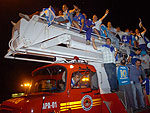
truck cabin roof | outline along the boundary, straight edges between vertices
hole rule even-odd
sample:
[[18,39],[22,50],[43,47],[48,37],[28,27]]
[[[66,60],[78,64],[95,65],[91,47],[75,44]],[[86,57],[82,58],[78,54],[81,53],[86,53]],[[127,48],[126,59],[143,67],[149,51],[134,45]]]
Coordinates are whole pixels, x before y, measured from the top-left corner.
[[49,64],[38,68],[33,71],[32,72],[32,76],[34,77],[36,72],[43,69],[54,66],[56,66],[64,68],[68,71],[72,71],[73,72],[81,70],[85,70],[88,69],[93,72],[96,72],[95,68],[94,67],[94,66],[88,64],[82,63],[55,63],[53,64]]

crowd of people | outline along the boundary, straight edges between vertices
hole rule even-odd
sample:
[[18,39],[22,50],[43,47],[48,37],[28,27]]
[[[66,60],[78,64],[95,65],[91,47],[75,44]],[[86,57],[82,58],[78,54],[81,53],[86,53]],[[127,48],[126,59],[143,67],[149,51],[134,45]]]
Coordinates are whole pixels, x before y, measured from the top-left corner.
[[[135,29],[135,33],[126,28],[125,32],[124,32],[120,30],[120,27],[113,28],[111,22],[107,22],[107,27],[103,24],[102,23],[103,19],[109,14],[109,10],[107,9],[103,17],[99,19],[98,19],[97,15],[93,15],[92,21],[91,19],[87,19],[87,15],[84,13],[82,14],[80,13],[81,9],[80,9],[76,6],[75,5],[73,10],[68,10],[68,9],[67,5],[63,5],[62,9],[63,9],[64,13],[60,16],[66,17],[64,21],[59,21],[59,23],[66,23],[70,22],[70,25],[79,29],[79,30],[81,34],[84,29],[86,32],[86,40],[87,40],[86,44],[89,45],[92,38],[92,44],[94,49],[103,53],[104,62],[104,66],[108,79],[110,86],[111,92],[123,91],[125,93],[128,107],[132,107],[135,110],[146,107],[146,104],[144,98],[143,90],[141,85],[146,83],[146,94],[150,96],[150,88],[149,83],[150,79],[150,57],[148,53],[148,49],[147,45],[150,41],[143,35],[146,33],[146,29],[143,25],[141,20],[140,18],[139,27],[144,30],[140,33],[139,29]],[[120,48],[120,46],[127,46],[129,47],[129,51],[127,53],[127,58],[123,57],[118,68],[116,66],[116,57]],[[102,38],[106,40],[106,44],[103,45],[99,47],[96,46],[95,41],[95,37],[91,37],[92,32],[96,34],[99,40],[100,39]],[[74,17],[72,16],[73,12],[75,12],[75,16]],[[114,43],[115,47],[112,46],[112,43]],[[139,105],[137,101],[137,100],[139,100]],[[150,102],[150,97],[149,99],[149,104]],[[68,21],[71,20],[73,21]]]
[[[102,45],[101,47],[97,47],[95,43],[95,38],[92,38],[93,48],[97,50],[97,51],[101,51],[103,54],[104,62],[104,66],[108,79],[110,86],[111,91],[112,93],[120,91],[124,92],[126,96],[127,103],[127,107],[129,108],[133,108],[134,110],[138,110],[146,107],[145,98],[143,93],[142,84],[146,84],[146,94],[150,103],[150,61],[150,57],[146,52],[141,50],[141,48],[136,49],[136,51],[131,53],[127,60],[124,57],[121,61],[120,64],[117,69],[115,61],[115,58],[117,54],[117,51],[115,51],[113,46],[111,44],[111,39],[109,38],[106,39],[106,44]],[[138,101],[139,99],[139,105],[138,103],[137,99]]]
[[109,10],[107,9],[104,15],[99,19],[98,19],[97,15],[93,15],[92,19],[88,19],[86,14],[85,13],[81,13],[81,9],[77,6],[74,5],[74,9],[73,10],[69,10],[67,5],[65,3],[62,7],[62,11],[60,10],[58,14],[58,15],[55,20],[60,24],[61,23],[69,25],[78,28],[80,32],[81,33],[85,31],[86,33],[86,37],[87,43],[85,44],[89,45],[91,40],[91,33],[95,33],[99,39],[104,38],[102,39],[110,38],[112,41],[112,43],[115,43],[115,46],[118,50],[120,46],[120,43],[124,43],[129,45],[132,49],[132,47],[138,48],[139,46],[141,49],[146,51],[147,49],[147,48],[146,44],[150,42],[149,41],[144,35],[146,33],[146,29],[142,24],[141,18],[140,21],[139,25],[143,30],[143,32],[139,32],[139,29],[136,29],[134,33],[128,29],[127,28],[124,32],[120,30],[120,27],[118,27],[114,28],[111,23],[112,22],[108,22],[106,27],[104,24],[102,24],[103,21],[109,13]]
[[[143,35],[146,33],[146,29],[142,24],[141,18],[140,21],[139,25],[143,30],[143,32],[139,32],[139,29],[136,29],[134,33],[128,29],[127,28],[124,32],[120,30],[120,27],[118,27],[114,28],[111,23],[112,22],[108,22],[106,27],[104,24],[102,24],[103,21],[109,13],[109,10],[107,9],[104,15],[99,19],[98,19],[97,15],[93,15],[92,19],[88,19],[86,14],[85,13],[81,13],[81,9],[78,6],[74,5],[73,4],[74,9],[70,10],[69,10],[67,5],[65,3],[62,7],[62,10],[59,11],[57,16],[56,17],[54,9],[50,6],[49,8],[44,8],[42,12],[37,11],[34,13],[30,15],[26,15],[21,13],[19,13],[19,16],[24,18],[29,21],[32,17],[34,15],[38,15],[43,16],[47,18],[47,12],[48,14],[51,9],[53,14],[54,12],[54,21],[55,21],[59,24],[65,24],[68,26],[76,27],[79,31],[81,33],[86,33],[86,39],[87,43],[85,44],[89,45],[91,41],[91,33],[95,33],[97,35],[98,39],[103,39],[110,38],[112,42],[115,46],[118,50],[119,49],[121,44],[119,43],[123,43],[129,45],[130,49],[135,48],[139,48],[139,46],[142,50],[147,51],[147,46],[145,45],[149,43],[149,40]],[[50,18],[46,21],[50,21],[52,19]]]
[[[81,33],[85,32],[86,34],[86,44],[90,46],[91,40],[92,42],[93,48],[98,51],[103,53],[104,66],[108,79],[110,86],[111,92],[113,93],[114,92],[121,91],[125,92],[127,99],[127,105],[135,110],[139,109],[140,108],[145,108],[146,106],[144,98],[143,90],[141,85],[144,84],[146,85],[146,94],[149,95],[149,104],[150,102],[150,62],[149,49],[147,46],[149,42],[149,40],[143,35],[146,33],[146,29],[143,25],[141,20],[140,18],[139,27],[144,30],[141,33],[138,28],[134,32],[127,29],[124,32],[120,30],[120,27],[115,27],[117,28],[112,27],[112,26],[111,22],[107,22],[107,28],[102,22],[106,17],[109,13],[109,10],[107,9],[104,15],[104,16],[99,19],[98,19],[97,15],[93,15],[93,19],[88,19],[86,14],[85,13],[81,14],[81,9],[77,6],[74,5],[74,9],[73,10],[69,10],[67,5],[65,3],[62,7],[62,12],[60,9],[58,16],[55,17],[55,21],[57,21],[59,25],[60,24],[62,23],[68,25],[66,26],[71,26],[76,27],[79,31]],[[123,46],[126,47],[126,46],[130,49],[127,53],[127,58],[123,57],[118,68],[116,66],[116,57],[118,54],[119,49]],[[92,37],[92,33],[96,34],[98,39],[105,39],[107,43],[99,47],[95,44],[95,37]],[[26,18],[30,19],[32,17],[26,15],[20,14],[20,16]],[[139,100],[139,105],[137,101],[137,100]],[[39,14],[39,12],[36,13]],[[111,44],[113,43],[114,45]]]
[[[72,12],[76,13],[71,22],[70,25],[79,29],[81,34],[82,30],[86,30],[86,40],[87,40],[86,44],[89,45],[92,38],[92,44],[94,49],[103,53],[104,63],[104,67],[107,75],[111,90],[111,92],[121,91],[125,92],[128,107],[132,107],[135,110],[146,107],[146,104],[144,98],[143,90],[141,84],[145,83],[149,85],[146,85],[146,95],[150,95],[149,91],[150,69],[150,56],[147,54],[148,50],[147,43],[148,45],[149,41],[144,35],[146,33],[146,29],[143,25],[141,19],[140,20],[139,27],[143,29],[143,31],[139,33],[139,29],[136,29],[134,33],[128,29],[125,30],[125,32],[121,31],[120,28],[121,27],[113,28],[111,22],[107,22],[107,27],[103,24],[102,23],[103,19],[109,14],[109,10],[107,9],[103,17],[99,19],[98,19],[97,15],[93,15],[92,21],[91,19],[87,19],[86,13],[80,14],[81,9],[80,9],[76,6],[75,5],[73,9],[70,14],[68,9],[67,5],[63,5],[63,12],[64,11],[63,16],[67,15],[66,19],[69,20],[70,15],[72,15]],[[116,72],[116,57],[118,53],[118,51],[122,45],[127,45],[129,48],[129,52],[127,53],[128,57],[127,59],[123,58],[121,61],[120,65]],[[98,39],[102,38],[106,39],[106,44],[102,45],[101,47],[97,47],[95,43],[95,39],[93,36],[91,39],[91,33],[93,32],[97,35]],[[65,19],[64,21],[60,21],[59,23],[64,23]],[[115,47],[112,46],[111,43],[114,43]],[[137,100],[139,100],[139,105],[137,101]]]

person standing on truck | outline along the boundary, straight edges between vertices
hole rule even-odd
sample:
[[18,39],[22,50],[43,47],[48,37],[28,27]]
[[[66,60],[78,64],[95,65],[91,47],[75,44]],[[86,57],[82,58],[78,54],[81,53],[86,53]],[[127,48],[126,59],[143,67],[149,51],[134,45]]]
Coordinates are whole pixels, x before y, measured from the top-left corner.
[[125,94],[127,105],[127,109],[131,108],[132,106],[133,108],[133,104],[132,95],[131,93],[132,91],[129,77],[129,70],[127,66],[126,65],[126,60],[124,59],[122,59],[120,63],[120,66],[118,68],[117,75],[119,86],[119,90]]
[[[134,66],[133,64],[127,65],[129,69],[129,77],[131,82],[131,86],[133,95],[134,109],[135,110],[139,109],[139,107],[143,108],[145,108],[144,96],[142,91],[141,82],[142,84],[142,79],[141,75],[144,73],[142,73],[141,64],[141,60],[139,59],[137,59]],[[138,95],[140,103],[140,104],[138,107],[137,99],[137,95]]]
[[111,40],[110,38],[106,38],[106,44],[102,45],[101,47],[97,47],[95,43],[95,38],[92,38],[92,42],[93,46],[94,49],[103,53],[103,57],[104,67],[107,75],[111,90],[111,92],[116,92],[118,89],[117,78],[116,69],[115,58],[117,54],[118,51],[116,49],[116,52],[114,48],[111,44]]

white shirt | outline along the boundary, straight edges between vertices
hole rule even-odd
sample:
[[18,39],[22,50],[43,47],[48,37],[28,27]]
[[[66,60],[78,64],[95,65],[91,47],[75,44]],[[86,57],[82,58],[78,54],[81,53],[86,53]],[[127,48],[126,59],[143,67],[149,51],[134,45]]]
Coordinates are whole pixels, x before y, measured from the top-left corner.
[[146,44],[143,38],[139,38],[139,45],[144,44]]
[[101,22],[103,21],[99,20],[94,23],[96,25],[93,27],[91,28],[94,29],[94,28],[100,31],[100,25],[103,23]]
[[[143,37],[144,37],[144,33],[141,33],[141,35],[135,36],[135,39],[137,40],[140,46],[141,44],[146,44]],[[141,36],[142,35],[142,36]]]
[[114,54],[115,56],[115,51],[111,52],[110,49],[111,48],[103,47],[98,47],[97,50],[102,52],[103,54],[103,62],[106,63],[115,63],[115,57]]

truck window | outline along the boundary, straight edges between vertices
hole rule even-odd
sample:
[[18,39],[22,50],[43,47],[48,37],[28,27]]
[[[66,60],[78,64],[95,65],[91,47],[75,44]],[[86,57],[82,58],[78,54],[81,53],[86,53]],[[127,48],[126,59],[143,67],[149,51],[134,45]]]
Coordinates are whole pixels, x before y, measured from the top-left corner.
[[98,83],[98,79],[97,74],[96,72],[92,72],[91,76],[92,74],[91,79],[91,89],[95,90],[93,89],[99,89]]
[[98,86],[98,82],[97,73],[95,72],[87,72],[81,71],[83,72],[79,71],[81,72],[77,71],[79,72],[75,72],[72,74],[71,83],[71,87],[72,89],[77,88],[90,88],[94,90],[100,88]]
[[91,87],[90,76],[90,72],[86,72],[86,73],[83,71],[78,72],[80,71],[76,72],[75,71],[72,75],[71,82],[71,88],[90,88]]
[[33,92],[61,92],[65,90],[66,84],[66,68],[65,68],[61,66],[53,66],[49,67],[43,68],[39,70],[38,70],[32,74],[34,75],[32,76],[39,77],[41,78],[37,81],[34,81],[32,85],[33,86],[32,90],[33,88]]

